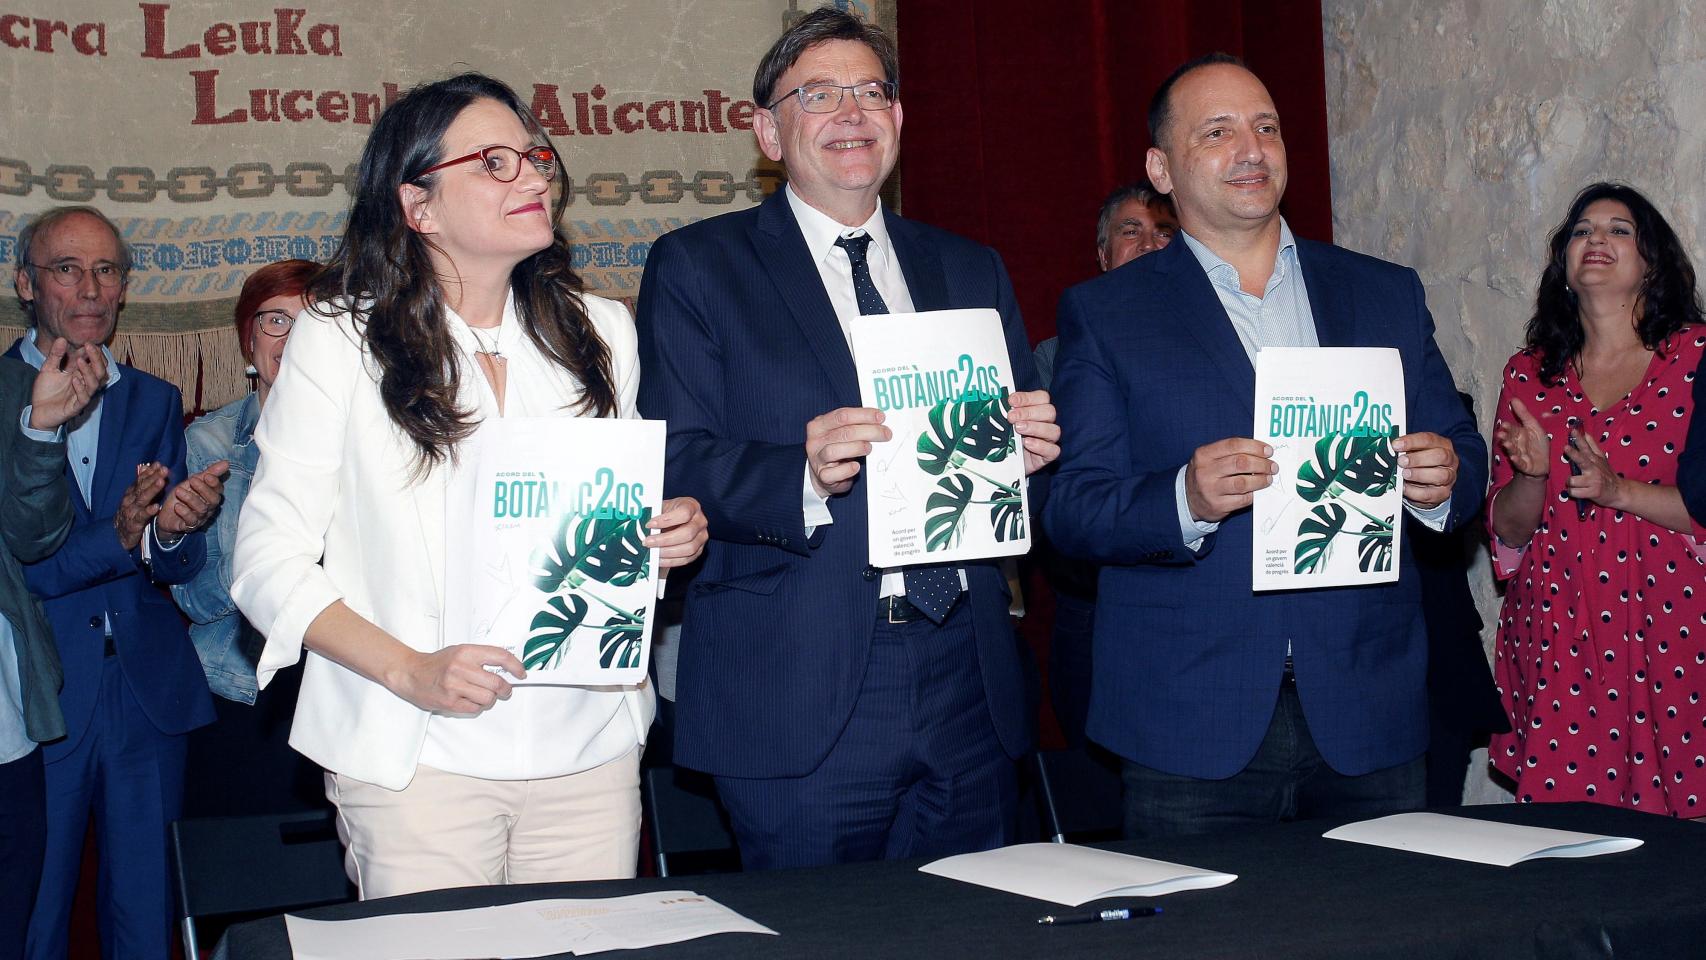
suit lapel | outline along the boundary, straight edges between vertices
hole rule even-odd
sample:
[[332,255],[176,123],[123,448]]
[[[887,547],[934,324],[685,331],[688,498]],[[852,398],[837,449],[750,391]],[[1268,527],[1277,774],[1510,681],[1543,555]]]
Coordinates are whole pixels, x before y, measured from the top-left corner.
[[1321,247],[1309,241],[1299,240],[1296,245],[1299,267],[1304,279],[1319,346],[1356,346],[1354,310],[1346,291],[1342,289],[1338,280],[1323,264],[1320,257]]
[[838,403],[856,407],[859,402],[859,389],[850,350],[819,273],[783,192],[779,190],[764,202],[750,237],[760,261],[766,265],[768,274],[798,327],[824,370]]
[[[126,422],[133,403],[136,376],[121,376],[117,382],[109,385],[100,398],[100,428],[97,440],[96,468],[90,484],[90,506],[110,504],[116,505],[123,493],[135,479],[135,468],[140,461],[121,457],[120,444],[126,433]],[[173,477],[168,480],[167,490],[181,478]],[[120,459],[128,459],[121,466]]]
[[885,225],[907,283],[908,291],[916,311],[923,312],[950,309],[944,270],[940,258],[932,248],[920,242],[911,224],[898,216],[888,215],[885,211]]
[[1171,302],[1163,315],[1185,319],[1184,326],[1213,366],[1227,382],[1233,400],[1254,413],[1254,369],[1212,284],[1185,242],[1180,240],[1149,256],[1162,259],[1156,263],[1156,271],[1167,278],[1166,290]]

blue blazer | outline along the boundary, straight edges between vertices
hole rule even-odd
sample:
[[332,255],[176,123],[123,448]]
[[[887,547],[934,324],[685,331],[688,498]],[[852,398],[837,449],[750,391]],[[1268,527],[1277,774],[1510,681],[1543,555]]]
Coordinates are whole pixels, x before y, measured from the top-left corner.
[[[151,543],[153,584],[141,563],[141,548],[127,551],[120,545],[112,518],[140,463],[156,461],[169,467],[168,488],[186,477],[182,403],[177,388],[133,367],[121,366],[122,376],[102,394],[101,426],[90,503],[84,500],[68,462],[62,474],[75,511],[72,529],[62,546],[47,558],[24,567],[28,588],[43,601],[65,672],[60,702],[68,733],[65,738],[45,746],[44,759],[50,763],[74,749],[91,724],[101,682],[105,630],[102,613],[110,614],[115,650],[131,692],[152,723],[164,734],[181,734],[215,719],[205,677],[181,616],[166,593],[154,585],[185,582],[200,569],[206,554],[202,532],[187,535],[172,552]],[[5,355],[22,359],[17,342]]]
[[[1162,771],[1201,778],[1225,778],[1243,769],[1257,752],[1275,708],[1289,640],[1299,693],[1317,747],[1334,770],[1353,776],[1411,760],[1427,747],[1426,640],[1416,568],[1403,541],[1399,582],[1388,585],[1257,594],[1251,590],[1251,512],[1234,513],[1194,556],[1182,543],[1175,500],[1175,476],[1199,445],[1254,432],[1254,370],[1207,276],[1185,243],[1179,242],[1065,292],[1060,309],[1060,350],[1053,387],[1063,431],[1063,454],[1043,522],[1060,551],[1101,563],[1088,734],[1123,757]],[[1487,486],[1486,447],[1456,393],[1452,376],[1433,340],[1433,324],[1415,271],[1332,246],[1299,240],[1297,252],[1321,346],[1393,346],[1402,353],[1409,431],[1433,431],[1453,442],[1461,462],[1450,505],[1449,528],[1475,516]]]
[[[866,496],[862,473],[850,492],[828,503],[834,522],[805,535],[801,498],[805,477],[804,432],[808,420],[835,408],[861,405],[854,365],[839,322],[784,194],[779,190],[758,207],[701,221],[661,237],[650,251],[636,310],[643,372],[638,404],[643,416],[669,420],[666,492],[698,498],[708,518],[711,541],[686,599],[679,659],[676,760],[717,775],[771,778],[803,775],[816,768],[840,736],[863,678],[874,626],[880,578],[868,564]],[[1008,277],[996,252],[952,234],[888,214],[885,220],[917,310],[993,306],[1003,317],[1011,361],[1020,389],[1036,389],[1036,374]],[[995,730],[1008,753],[1022,756],[1033,744],[1031,681],[1007,613],[1010,594],[997,562],[965,566],[982,676]],[[1041,486],[1032,479],[1032,503],[1041,499]]]

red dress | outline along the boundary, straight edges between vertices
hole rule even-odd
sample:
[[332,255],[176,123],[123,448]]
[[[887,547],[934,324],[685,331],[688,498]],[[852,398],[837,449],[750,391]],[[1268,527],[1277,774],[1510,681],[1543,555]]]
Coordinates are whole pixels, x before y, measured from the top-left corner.
[[[1584,518],[1564,491],[1571,470],[1563,455],[1571,419],[1597,441],[1617,475],[1638,482],[1673,485],[1692,410],[1692,382],[1706,339],[1696,328],[1684,327],[1654,353],[1644,378],[1630,394],[1603,412],[1592,407],[1573,371],[1557,387],[1541,383],[1538,358],[1523,351],[1507,365],[1497,415],[1509,421],[1511,398],[1521,398],[1551,439],[1552,458],[1540,526],[1520,553],[1494,541],[1494,571],[1510,580],[1500,617],[1495,677],[1514,732],[1493,737],[1489,753],[1493,766],[1516,782],[1522,802],[1584,800],[1688,817],[1706,816],[1706,551],[1695,542],[1706,530],[1683,535],[1642,518],[1589,503]],[[1495,445],[1488,503],[1513,477],[1512,468]]]

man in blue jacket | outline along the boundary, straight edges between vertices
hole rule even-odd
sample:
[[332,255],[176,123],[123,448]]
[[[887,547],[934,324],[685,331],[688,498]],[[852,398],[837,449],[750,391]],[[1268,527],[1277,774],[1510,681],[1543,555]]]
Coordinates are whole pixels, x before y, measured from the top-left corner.
[[1279,211],[1287,170],[1279,116],[1262,82],[1223,53],[1190,62],[1164,82],[1151,105],[1148,174],[1175,201],[1182,231],[1168,247],[1067,291],[1062,300],[1055,389],[1067,444],[1045,513],[1045,528],[1060,551],[1104,564],[1096,613],[1089,736],[1125,759],[1127,829],[1134,837],[1196,832],[1238,823],[1321,816],[1366,817],[1422,805],[1427,737],[1426,642],[1414,564],[1403,557],[1399,582],[1382,586],[1252,593],[1250,502],[1277,469],[1268,447],[1254,440],[1254,352],[1264,346],[1386,346],[1401,352],[1410,433],[1396,440],[1408,512],[1438,530],[1476,514],[1486,482],[1485,446],[1454,391],[1415,272],[1329,245],[1294,239]]
[[1058,429],[1036,378],[1009,280],[994,250],[882,210],[878,194],[898,155],[901,117],[893,41],[849,13],[822,7],[792,25],[763,58],[754,81],[758,146],[786,166],[790,184],[755,208],[705,220],[661,237],[649,255],[636,313],[643,367],[639,404],[645,415],[670,421],[666,489],[700,499],[712,539],[686,601],[677,685],[676,762],[714,774],[748,869],[957,853],[999,846],[1011,839],[1016,805],[1014,763],[1032,747],[1032,706],[1002,570],[993,561],[886,571],[870,567],[862,463],[873,442],[889,437],[879,411],[862,407],[846,331],[863,314],[985,307],[1000,312],[1017,388],[1011,417],[1031,471],[1054,459]]
[[180,810],[187,732],[214,719],[205,678],[176,607],[156,585],[183,582],[200,569],[205,553],[200,531],[220,504],[224,463],[187,478],[180,392],[163,381],[114,361],[104,345],[113,335],[130,265],[127,249],[112,222],[92,207],[60,207],[37,215],[20,234],[14,286],[31,328],[6,354],[41,369],[56,338],[105,353],[107,379],[98,396],[65,429],[63,481],[74,510],[72,529],[60,549],[24,569],[29,588],[44,604],[65,674],[59,700],[67,735],[44,748],[48,827],[42,881],[29,926],[27,953],[40,960],[66,956],[70,913],[89,818],[94,813],[102,874],[98,909],[104,957],[168,956],[173,922],[165,830]]

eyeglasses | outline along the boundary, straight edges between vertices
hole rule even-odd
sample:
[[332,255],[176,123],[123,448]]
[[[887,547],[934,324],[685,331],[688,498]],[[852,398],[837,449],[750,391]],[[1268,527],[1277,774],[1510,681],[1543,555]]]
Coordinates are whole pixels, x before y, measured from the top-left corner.
[[86,273],[92,273],[100,287],[110,288],[123,284],[125,274],[117,265],[101,261],[88,269],[74,262],[62,262],[48,265],[32,263],[27,264],[34,270],[46,272],[59,286],[74,287],[80,286]]
[[496,145],[483,148],[476,152],[436,164],[421,173],[422,177],[444,168],[479,158],[483,163],[486,171],[493,179],[503,183],[513,182],[520,175],[522,158],[529,160],[544,179],[549,181],[554,178],[558,159],[556,151],[547,146],[537,145],[523,152],[509,146]]
[[292,331],[295,316],[285,311],[279,310],[270,310],[256,313],[253,319],[257,330],[267,336],[275,338],[284,338]]
[[887,110],[893,106],[897,92],[896,84],[889,81],[869,81],[852,85],[840,85],[828,83],[810,83],[788,92],[765,108],[773,111],[791,96],[798,96],[802,110],[809,113],[830,113],[839,109],[846,93],[851,92],[858,107],[865,111]]

